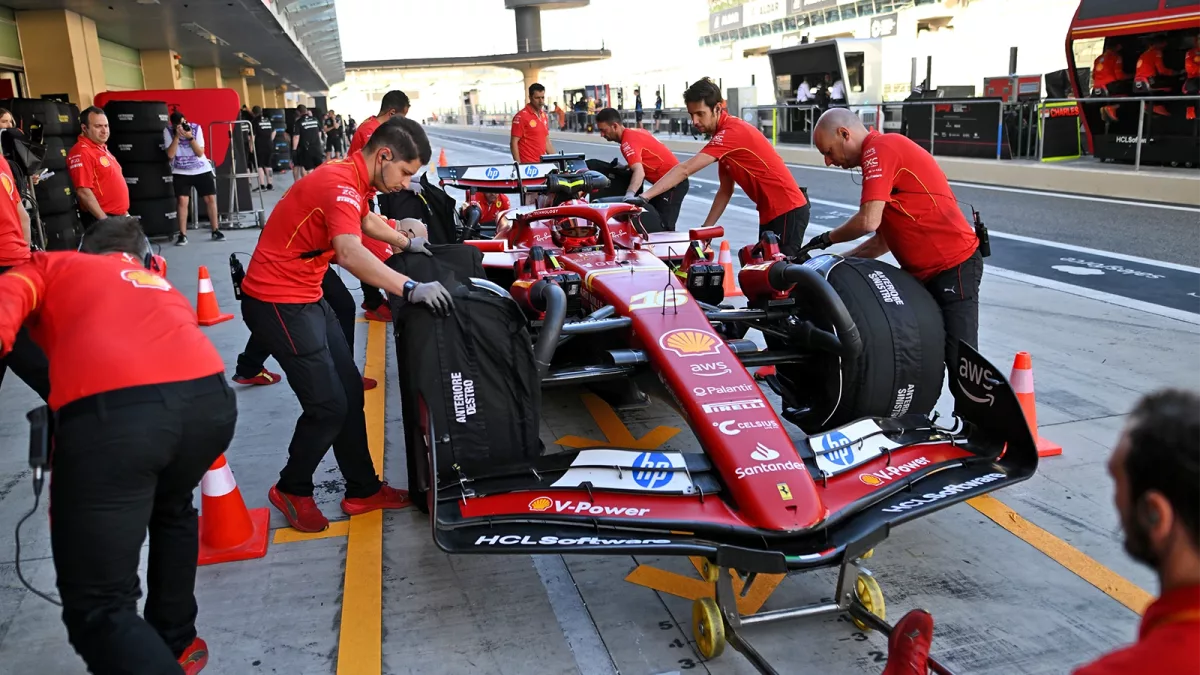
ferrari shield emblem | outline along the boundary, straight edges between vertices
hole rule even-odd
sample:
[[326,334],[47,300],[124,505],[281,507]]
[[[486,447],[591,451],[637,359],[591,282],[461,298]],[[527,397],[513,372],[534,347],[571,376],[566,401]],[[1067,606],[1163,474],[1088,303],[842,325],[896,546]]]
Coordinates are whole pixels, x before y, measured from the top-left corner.
[[127,269],[121,271],[121,277],[137,288],[144,288],[155,289],[165,291],[170,291],[172,287],[165,279],[145,269]]
[[780,496],[782,500],[787,501],[793,501],[793,496],[787,483],[778,483],[777,488]]

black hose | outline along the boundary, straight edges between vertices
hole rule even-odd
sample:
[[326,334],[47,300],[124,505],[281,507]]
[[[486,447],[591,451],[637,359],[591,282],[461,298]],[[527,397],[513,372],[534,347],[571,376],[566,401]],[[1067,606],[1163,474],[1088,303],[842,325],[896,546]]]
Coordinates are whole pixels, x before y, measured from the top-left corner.
[[817,271],[804,266],[781,261],[771,266],[768,272],[768,280],[772,287],[781,291],[786,290],[793,284],[797,286],[802,298],[812,303],[832,324],[841,343],[840,356],[848,360],[853,360],[861,354],[863,346],[860,333],[841,298],[827,281]]
[[569,323],[563,326],[561,334],[568,335],[593,334],[608,331],[632,327],[632,319],[629,317],[614,317],[605,319],[582,321]]
[[545,305],[545,317],[534,350],[535,361],[537,365],[539,378],[544,378],[549,371],[550,365],[558,345],[566,313],[567,299],[565,291],[557,284],[542,281],[532,286],[530,298],[535,305]]

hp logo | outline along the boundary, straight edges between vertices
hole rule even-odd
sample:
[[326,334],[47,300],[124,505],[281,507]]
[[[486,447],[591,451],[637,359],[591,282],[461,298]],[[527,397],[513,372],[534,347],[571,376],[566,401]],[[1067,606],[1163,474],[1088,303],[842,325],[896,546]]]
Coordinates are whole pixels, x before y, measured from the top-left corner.
[[489,179],[496,179],[499,177],[500,173],[499,169],[495,167],[489,167],[485,172],[486,177]]
[[530,178],[537,177],[539,173],[539,168],[535,165],[530,165],[525,168],[524,172],[525,176]]
[[853,444],[850,439],[839,431],[835,431],[825,435],[822,439],[822,443],[823,449],[828,452],[824,456],[830,461],[841,466],[852,466],[854,462]]
[[674,474],[670,460],[663,453],[652,452],[640,454],[633,463],[634,470],[633,475],[635,482],[643,488],[656,489],[667,485],[672,479]]

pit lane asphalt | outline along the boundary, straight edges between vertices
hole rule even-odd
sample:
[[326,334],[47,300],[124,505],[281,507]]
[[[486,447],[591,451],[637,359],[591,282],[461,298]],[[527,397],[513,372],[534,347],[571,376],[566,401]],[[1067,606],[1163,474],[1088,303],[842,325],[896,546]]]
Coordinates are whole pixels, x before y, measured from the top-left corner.
[[[706,663],[696,653],[690,630],[691,601],[624,581],[640,565],[654,566],[699,581],[686,559],[632,557],[445,555],[431,541],[428,519],[413,510],[385,515],[373,575],[347,576],[362,566],[362,549],[350,550],[346,520],[337,507],[343,483],[330,452],[316,474],[318,504],[335,523],[327,538],[279,543],[288,530],[281,516],[271,508],[272,543],[266,558],[199,568],[199,630],[213,653],[205,675],[412,673],[434,675],[466,673],[624,675],[753,672],[734,650]],[[984,272],[980,350],[1006,373],[1015,350],[1033,354],[1042,434],[1064,446],[1064,456],[1043,460],[1034,479],[995,494],[1021,516],[1147,592],[1158,590],[1151,574],[1124,555],[1104,464],[1135,397],[1160,385],[1192,386],[1200,366],[1195,325],[998,276]],[[933,651],[960,674],[1067,673],[1071,668],[1135,638],[1138,615],[1067,568],[1071,561],[1040,552],[965,504],[897,528],[866,565],[880,579],[891,621],[914,607],[929,609],[937,619]],[[25,459],[27,427],[23,417],[37,398],[11,373],[0,388],[0,673],[83,674],[83,666],[68,646],[57,610],[21,587],[13,570],[12,526],[32,505]],[[752,627],[746,637],[784,673],[880,673],[886,640],[827,617]],[[227,458],[249,508],[269,508],[265,494],[278,475],[299,407],[288,386],[238,388],[239,425]],[[385,476],[397,487],[406,485],[395,353],[387,326],[359,323],[356,356],[386,386],[386,409],[371,412],[371,436],[385,437]],[[258,230],[230,231],[226,242],[209,242],[200,231],[184,249],[165,246],[172,281],[189,300],[197,297],[196,267],[207,266],[223,311],[241,315],[225,270],[230,252],[252,250]],[[561,389],[544,401],[542,438],[552,453],[562,435],[604,436],[575,391]],[[35,587],[54,590],[44,499],[40,512],[22,528],[22,568]],[[769,611],[830,597],[835,573],[827,570],[786,578],[762,606]],[[682,420],[658,404],[620,417],[636,438],[661,425],[684,429],[663,449],[698,451]],[[239,318],[204,329],[222,354],[229,375],[249,333]],[[435,155],[444,146],[452,164],[493,163],[502,155],[456,143],[435,143]],[[732,211],[726,223],[733,237],[751,236],[758,224],[753,212]],[[709,207],[689,200],[683,211],[684,222],[700,222]],[[366,639],[347,643],[347,621],[361,618]],[[268,210],[291,182],[277,177]],[[374,616],[349,602],[374,600]],[[352,290],[359,283],[342,272]]]
[[[994,187],[978,187],[955,182],[951,187],[969,219],[970,204],[979,210],[992,235],[988,265],[1012,272],[1014,277],[1026,276],[1045,280],[1048,285],[1094,297],[1109,296],[1136,308],[1146,304],[1165,308],[1169,315],[1200,323],[1200,210],[1188,207],[1165,208],[1127,202],[1098,201],[1082,196],[1064,196],[1028,191],[1006,192]],[[789,166],[799,185],[806,187],[813,204],[809,236],[818,233],[817,227],[836,227],[853,213],[860,196],[861,173],[793,165]],[[495,133],[433,127],[431,135],[508,155],[507,139]],[[606,161],[619,157],[618,146],[597,136],[594,143],[556,138],[556,149]],[[716,168],[712,165],[693,177],[688,199],[712,199],[718,187]],[[739,188],[731,204],[753,210],[754,206]],[[747,244],[755,237],[752,230],[747,239],[732,239]],[[701,223],[679,223],[680,228]],[[691,155],[679,152],[681,160]]]

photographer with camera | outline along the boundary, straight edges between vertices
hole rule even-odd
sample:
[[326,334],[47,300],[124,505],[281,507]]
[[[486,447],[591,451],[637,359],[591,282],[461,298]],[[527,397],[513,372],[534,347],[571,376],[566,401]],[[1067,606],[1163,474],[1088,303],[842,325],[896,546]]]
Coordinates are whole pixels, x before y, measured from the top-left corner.
[[215,174],[211,161],[206,158],[203,134],[198,124],[188,122],[185,115],[177,110],[170,115],[170,126],[164,129],[164,145],[171,164],[175,194],[177,199],[179,230],[175,246],[187,245],[188,208],[192,189],[204,200],[210,221],[213,240],[225,240],[225,234],[219,230],[217,208]]

